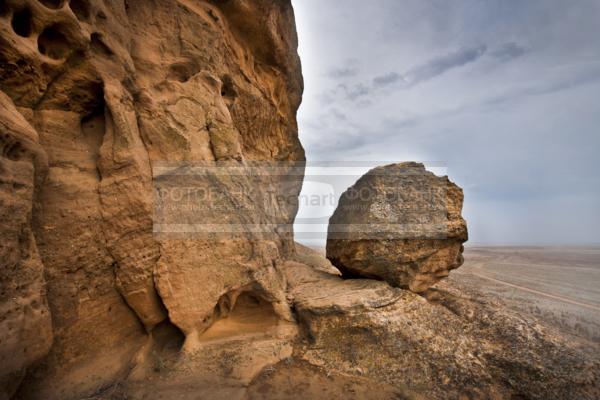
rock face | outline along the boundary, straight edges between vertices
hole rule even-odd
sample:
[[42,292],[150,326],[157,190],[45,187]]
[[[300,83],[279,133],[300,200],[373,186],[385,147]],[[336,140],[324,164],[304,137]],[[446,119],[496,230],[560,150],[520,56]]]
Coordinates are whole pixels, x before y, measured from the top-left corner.
[[[537,319],[507,307],[495,295],[480,291],[459,272],[420,295],[407,290],[392,287],[385,282],[366,279],[344,280],[336,274],[323,256],[299,245],[296,254],[283,268],[288,282],[288,297],[297,317],[297,324],[284,323],[274,324],[273,310],[267,310],[260,302],[248,303],[244,297],[228,319],[216,321],[201,338],[201,351],[178,358],[168,349],[155,348],[153,368],[143,380],[128,379],[98,393],[95,400],[166,398],[189,399],[205,398],[229,400],[266,399],[443,399],[596,399],[600,394],[600,359],[597,345],[573,336],[566,336],[550,327],[541,325]],[[156,329],[156,342],[162,342],[169,334],[162,325]],[[294,325],[301,331],[294,336]]]
[[0,92],[0,290],[0,398],[3,398],[15,390],[27,366],[43,357],[50,349],[53,337],[51,321],[46,296],[46,289],[42,265],[32,228],[32,219],[34,198],[39,194],[36,189],[46,176],[48,166],[46,155],[40,145],[37,133],[16,110],[11,100],[4,94]]
[[[291,320],[280,263],[292,245],[291,232],[277,228],[293,221],[297,206],[292,202],[265,207],[243,208],[254,199],[228,198],[211,211],[212,218],[234,224],[264,224],[270,228],[260,239],[245,231],[231,239],[158,236],[154,233],[156,183],[170,178],[159,166],[168,163],[229,163],[244,169],[253,162],[277,162],[304,161],[304,153],[297,136],[296,114],[303,88],[292,7],[289,1],[267,0],[204,1],[200,0],[135,1],[127,0],[5,0],[0,3],[0,149],[1,259],[0,284],[1,380],[13,383],[5,392],[13,393],[28,366],[46,356],[42,363],[30,368],[20,393],[25,398],[70,398],[100,387],[130,370],[135,355],[148,341],[159,324],[172,324],[186,335],[186,348],[193,349],[198,337],[215,321],[234,308],[237,297],[244,292],[271,304],[278,318]],[[214,173],[203,176],[198,185],[224,194],[252,189],[257,183],[243,174],[233,178]],[[283,183],[277,176],[262,180],[263,190],[298,196],[301,180]]]
[[327,258],[347,277],[363,277],[384,280],[394,286],[409,289],[414,292],[422,292],[449,274],[450,270],[457,268],[463,263],[463,244],[467,239],[466,223],[461,216],[463,201],[463,191],[446,177],[437,177],[418,163],[401,163],[376,168],[368,172],[341,196],[338,207],[330,219],[327,242]]
[[590,347],[540,324],[536,320],[510,310],[495,298],[451,278],[424,292],[423,297],[407,290],[391,287],[385,282],[363,279],[344,280],[317,267],[289,261],[286,270],[292,299],[300,321],[306,330],[307,342],[297,350],[297,357],[319,366],[328,373],[341,373],[395,386],[401,392],[396,398],[449,399],[578,398],[593,399],[600,395],[600,358],[596,355],[586,358],[585,351],[595,353],[596,344]]

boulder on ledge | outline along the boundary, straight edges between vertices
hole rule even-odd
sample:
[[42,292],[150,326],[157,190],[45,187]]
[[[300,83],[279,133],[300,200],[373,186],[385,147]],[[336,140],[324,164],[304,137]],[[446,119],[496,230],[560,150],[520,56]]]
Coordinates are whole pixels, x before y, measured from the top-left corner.
[[466,223],[461,214],[463,202],[463,190],[445,177],[439,177],[427,171],[421,163],[408,162],[374,168],[362,177],[341,196],[338,206],[329,222],[327,245],[327,257],[342,273],[345,278],[363,277],[384,280],[394,286],[408,289],[419,294],[440,280],[448,276],[450,270],[458,268],[463,262],[463,244],[468,238]]

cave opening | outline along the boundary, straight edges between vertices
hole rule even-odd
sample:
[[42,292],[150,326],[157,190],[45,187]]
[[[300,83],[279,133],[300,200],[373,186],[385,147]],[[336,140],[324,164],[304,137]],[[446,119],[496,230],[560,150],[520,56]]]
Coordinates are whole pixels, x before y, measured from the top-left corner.
[[213,317],[214,323],[202,334],[200,339],[204,341],[241,336],[261,334],[268,332],[279,324],[279,319],[274,310],[272,304],[268,301],[258,292],[250,290],[240,290],[230,292],[222,296],[215,308]]
[[185,335],[180,329],[167,318],[153,328],[152,333],[154,340],[154,350],[158,353],[164,355],[174,355],[179,353],[185,341]]
[[27,37],[31,36],[33,29],[32,14],[28,7],[14,13],[12,19],[11,24],[14,32],[18,35],[23,37]]
[[70,44],[65,34],[62,33],[62,27],[59,25],[54,25],[44,29],[38,38],[38,49],[40,53],[50,58],[57,60],[63,59],[67,57],[71,50]]

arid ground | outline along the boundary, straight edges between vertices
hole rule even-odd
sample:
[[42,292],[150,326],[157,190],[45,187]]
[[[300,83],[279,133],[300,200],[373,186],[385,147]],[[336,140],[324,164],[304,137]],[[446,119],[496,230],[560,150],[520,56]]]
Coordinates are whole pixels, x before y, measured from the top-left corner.
[[[461,290],[471,290],[499,300],[507,306],[524,314],[530,314],[564,333],[600,343],[600,254],[600,246],[467,246],[464,254],[465,264],[451,273],[448,279],[438,284],[442,286],[460,286]],[[325,255],[325,248],[313,248]]]
[[600,338],[600,254],[600,246],[588,247],[489,247],[471,246],[465,249],[465,265],[450,274],[449,285],[453,280],[492,296],[498,296],[510,307],[522,312],[530,313],[567,333],[598,342]]

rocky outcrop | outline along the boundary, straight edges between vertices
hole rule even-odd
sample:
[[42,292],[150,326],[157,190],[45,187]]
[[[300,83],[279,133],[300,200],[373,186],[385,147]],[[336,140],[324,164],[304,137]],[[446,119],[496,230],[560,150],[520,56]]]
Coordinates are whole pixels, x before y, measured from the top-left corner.
[[323,256],[300,245],[295,260],[286,262],[284,269],[288,282],[289,300],[296,312],[298,324],[278,320],[269,304],[249,295],[241,294],[238,306],[227,318],[217,321],[199,339],[201,351],[180,356],[172,346],[177,330],[162,324],[154,330],[156,343],[148,358],[149,371],[142,380],[134,372],[125,380],[99,391],[93,398],[98,400],[119,398],[136,399],[159,398],[263,399],[334,398],[365,399],[572,399],[596,399],[600,394],[600,361],[596,345],[562,333],[508,307],[497,297],[474,288],[457,273],[420,295],[407,290],[392,287],[385,282],[366,279],[345,280],[330,270]]
[[[48,353],[42,363],[30,368],[20,392],[24,398],[70,398],[96,389],[128,373],[158,325],[172,324],[186,335],[186,349],[193,351],[200,335],[227,310],[232,310],[239,295],[245,292],[272,305],[278,318],[291,320],[280,262],[292,247],[291,233],[283,227],[293,221],[297,206],[294,202],[256,208],[255,199],[231,195],[210,210],[213,220],[240,226],[255,224],[268,227],[261,238],[245,230],[232,238],[171,237],[156,229],[156,193],[163,181],[177,182],[170,167],[184,169],[200,162],[220,169],[221,163],[244,169],[256,162],[276,162],[285,169],[288,162],[305,160],[297,135],[296,112],[301,100],[302,85],[292,7],[289,1],[260,0],[206,1],[200,0],[136,1],[66,0],[5,0],[0,6],[0,81],[1,99],[2,259],[0,311],[2,335],[2,379],[15,383],[7,392],[17,387],[24,370]],[[233,177],[214,173],[200,177],[196,184],[219,193],[251,192],[257,182],[243,173]],[[302,179],[283,183],[280,176],[266,176],[261,182],[264,192],[298,194]],[[158,221],[175,224],[183,221]]]
[[439,283],[435,289],[430,289],[422,296],[407,290],[391,287],[385,282],[363,279],[344,280],[314,267],[296,262],[289,262],[286,269],[293,301],[299,319],[306,330],[307,342],[297,348],[296,356],[329,372],[352,375],[373,381],[393,385],[400,391],[399,398],[440,398],[499,399],[522,398],[536,399],[557,398],[596,398],[599,394],[598,356],[587,358],[581,344],[567,338],[529,318],[509,310],[494,298],[454,280]]
[[458,268],[463,262],[463,244],[467,239],[466,223],[461,216],[463,201],[463,191],[446,177],[438,177],[427,171],[423,165],[418,163],[401,163],[374,168],[362,177],[340,197],[338,206],[329,222],[327,245],[327,258],[347,277],[364,277],[384,280],[394,286],[409,289],[414,292],[422,292],[449,274],[450,270]]

